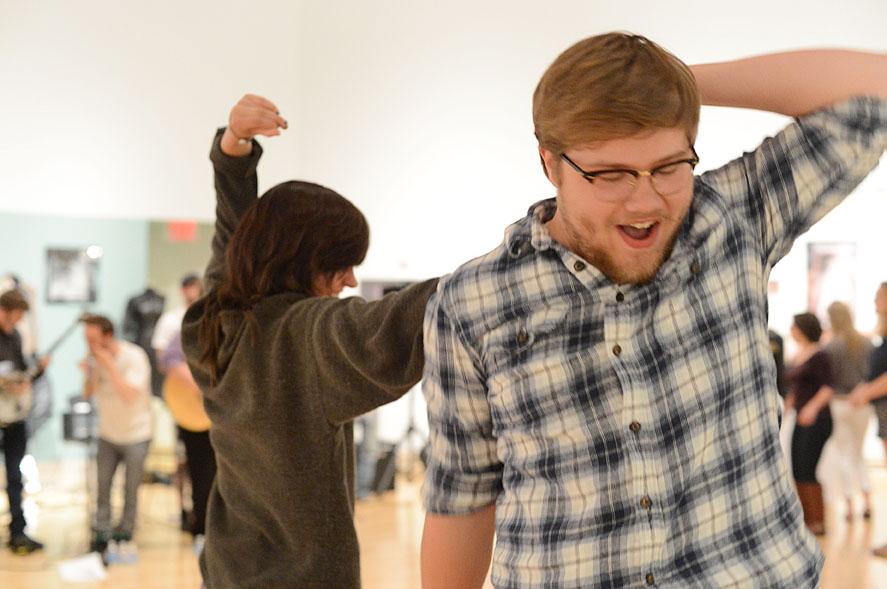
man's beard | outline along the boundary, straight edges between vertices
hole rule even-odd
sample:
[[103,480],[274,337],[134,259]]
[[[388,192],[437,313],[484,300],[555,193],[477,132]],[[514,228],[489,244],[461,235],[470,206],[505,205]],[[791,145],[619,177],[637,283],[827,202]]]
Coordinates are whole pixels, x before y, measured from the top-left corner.
[[[662,265],[670,256],[676,243],[679,231],[675,230],[663,248],[657,252],[657,255],[642,263],[633,262],[632,267],[620,266],[608,252],[593,246],[583,233],[577,230],[568,220],[564,218],[564,226],[572,244],[571,250],[599,270],[614,284],[635,284],[640,285],[647,284],[653,281]],[[676,227],[681,227],[679,222]]]

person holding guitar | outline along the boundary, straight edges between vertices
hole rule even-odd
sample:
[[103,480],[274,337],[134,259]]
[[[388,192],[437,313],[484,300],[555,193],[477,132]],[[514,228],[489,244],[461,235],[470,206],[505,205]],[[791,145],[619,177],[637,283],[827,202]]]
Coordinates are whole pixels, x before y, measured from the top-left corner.
[[15,327],[29,309],[29,304],[22,294],[16,290],[11,290],[0,295],[0,409],[0,437],[3,447],[9,505],[11,515],[9,547],[14,554],[26,555],[43,548],[43,544],[25,534],[26,523],[22,507],[22,496],[23,486],[20,464],[26,452],[27,432],[25,420],[30,408],[31,382],[42,374],[49,362],[49,356],[43,357],[34,371],[29,372],[23,353],[21,337]]
[[205,529],[207,503],[216,471],[215,453],[211,444],[209,431],[211,424],[203,405],[203,394],[195,381],[187,364],[187,360],[182,347],[181,331],[177,330],[166,348],[159,357],[159,362],[166,375],[163,390],[164,399],[177,425],[178,434],[185,447],[187,473],[191,483],[192,516],[187,526],[194,539],[194,551],[198,554],[202,551]]

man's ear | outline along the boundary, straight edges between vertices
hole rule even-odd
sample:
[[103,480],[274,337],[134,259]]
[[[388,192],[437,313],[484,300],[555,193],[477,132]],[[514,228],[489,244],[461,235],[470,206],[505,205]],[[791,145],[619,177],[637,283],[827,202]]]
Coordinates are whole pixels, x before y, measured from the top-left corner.
[[559,166],[559,158],[551,151],[539,145],[540,160],[545,174],[548,180],[558,189],[560,178],[558,164]]

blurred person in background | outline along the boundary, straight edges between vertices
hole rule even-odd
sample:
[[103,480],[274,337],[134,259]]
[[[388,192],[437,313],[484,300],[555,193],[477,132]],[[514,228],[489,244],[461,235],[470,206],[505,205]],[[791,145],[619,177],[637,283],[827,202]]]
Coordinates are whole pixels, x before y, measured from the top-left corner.
[[179,328],[173,336],[166,349],[158,356],[160,365],[166,376],[163,389],[164,399],[177,425],[178,436],[185,448],[185,470],[190,481],[191,511],[186,521],[187,531],[193,536],[195,553],[199,554],[202,550],[205,533],[206,509],[210,491],[216,472],[215,454],[211,444],[209,431],[211,424],[203,405],[203,396],[188,367],[181,341],[181,332]]
[[162,357],[174,339],[180,334],[182,321],[188,307],[200,298],[203,292],[203,286],[202,281],[197,273],[189,273],[182,277],[180,284],[181,299],[183,304],[163,312],[157,322],[150,342],[160,364],[161,372],[166,372],[162,362]]
[[871,486],[867,466],[863,458],[864,437],[872,415],[872,409],[867,404],[859,407],[850,404],[848,397],[855,387],[866,379],[873,347],[870,341],[856,330],[851,310],[846,303],[836,301],[830,304],[827,309],[832,337],[823,349],[829,359],[832,375],[832,387],[834,395],[830,403],[833,426],[832,438],[840,458],[837,465],[840,473],[840,487],[845,498],[847,519],[853,519],[853,497],[858,490],[862,493],[864,502],[862,514],[865,519],[871,518]]
[[[885,452],[887,454],[887,282],[883,282],[876,291],[875,302],[876,313],[878,318],[877,334],[881,339],[880,344],[873,350],[870,361],[867,381],[858,385],[851,394],[848,399],[851,404],[860,408],[870,403],[873,408],[878,419],[878,434],[884,444]],[[875,549],[874,554],[883,558],[887,558],[887,544]]]
[[816,469],[824,446],[832,431],[832,422],[829,406],[833,393],[831,388],[832,372],[828,356],[822,349],[819,343],[822,333],[822,327],[816,316],[811,313],[802,313],[794,316],[790,334],[797,345],[797,350],[792,367],[786,373],[789,391],[785,401],[786,408],[794,408],[798,414],[792,438],[791,453],[792,470],[804,514],[805,523],[810,531],[817,535],[825,534],[823,496],[821,486],[816,478]]
[[29,376],[22,346],[22,339],[16,327],[29,308],[28,302],[18,290],[11,290],[0,295],[0,380],[0,394],[20,409],[0,418],[0,435],[4,456],[7,493],[11,518],[8,546],[14,554],[26,555],[43,548],[43,544],[25,534],[26,522],[22,506],[23,481],[20,465],[26,451],[28,433],[26,424],[27,412],[30,406],[31,381],[39,377],[49,362],[48,357],[41,360],[36,373]]
[[[88,400],[95,396],[99,423],[99,437],[97,457],[97,486],[96,515],[91,550],[104,554],[111,548],[134,558],[135,546],[132,540],[137,520],[138,492],[153,431],[153,415],[151,409],[151,370],[147,354],[137,345],[115,337],[114,325],[106,316],[90,315],[83,319],[88,355],[81,365],[84,375],[84,398]],[[125,464],[124,508],[117,526],[112,529],[111,496],[112,482],[119,463]]]

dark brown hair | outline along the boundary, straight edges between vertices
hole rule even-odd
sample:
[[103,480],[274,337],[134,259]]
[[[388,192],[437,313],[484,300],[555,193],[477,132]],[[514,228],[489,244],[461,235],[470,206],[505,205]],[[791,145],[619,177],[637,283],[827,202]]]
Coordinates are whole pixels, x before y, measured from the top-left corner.
[[97,327],[103,335],[114,335],[115,331],[113,323],[109,318],[101,315],[84,315],[81,321],[86,325],[91,325]]
[[20,310],[26,312],[29,310],[30,306],[23,294],[17,290],[13,289],[5,292],[0,297],[0,307],[6,311],[11,311]]
[[221,317],[222,312],[243,313],[255,337],[257,326],[252,310],[263,298],[287,292],[294,292],[312,296],[312,284],[317,276],[328,275],[358,265],[364,260],[369,244],[369,227],[363,214],[349,201],[331,189],[312,183],[300,181],[288,181],[271,188],[246,211],[227,246],[223,276],[216,290],[210,294],[200,327],[200,340],[204,349],[200,360],[208,366],[213,384],[217,381],[222,368],[218,356],[223,340]]
[[793,320],[794,324],[809,342],[815,343],[818,342],[822,334],[822,328],[819,320],[814,314],[808,312],[794,315]]

